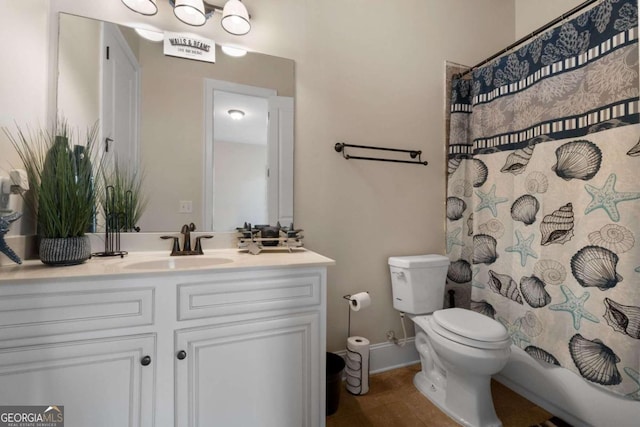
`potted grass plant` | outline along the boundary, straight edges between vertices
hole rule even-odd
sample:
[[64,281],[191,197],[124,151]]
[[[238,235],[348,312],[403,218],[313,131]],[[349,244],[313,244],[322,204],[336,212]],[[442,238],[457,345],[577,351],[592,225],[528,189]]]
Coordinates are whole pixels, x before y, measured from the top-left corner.
[[95,176],[100,167],[99,160],[96,168],[91,163],[96,151],[97,123],[91,128],[87,130],[85,144],[79,143],[77,133],[71,133],[66,120],[60,118],[53,132],[42,130],[25,132],[18,126],[15,134],[4,128],[3,129],[24,165],[31,190],[22,196],[35,214],[37,234],[39,239],[39,256],[42,262],[49,265],[73,265],[82,263],[91,257],[91,246],[86,232],[91,229],[95,219],[97,190]]
[[143,212],[147,206],[148,200],[142,193],[142,186],[144,179],[144,173],[139,170],[123,166],[118,158],[110,165],[102,168],[104,192],[100,193],[99,200],[103,213],[108,231],[119,232],[139,231],[138,223]]

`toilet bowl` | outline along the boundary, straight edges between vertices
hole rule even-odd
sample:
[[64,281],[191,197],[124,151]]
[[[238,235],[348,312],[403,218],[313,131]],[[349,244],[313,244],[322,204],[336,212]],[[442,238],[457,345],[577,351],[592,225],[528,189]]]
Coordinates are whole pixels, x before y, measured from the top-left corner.
[[[490,385],[491,375],[496,374],[505,366],[509,358],[511,341],[504,327],[494,320],[474,312],[458,308],[435,311],[432,315],[411,316],[416,326],[416,346],[422,362],[422,370],[414,377],[414,383],[418,390],[444,412],[464,426],[477,427],[497,427],[502,425],[495,412],[493,404]],[[444,326],[441,317],[451,321]],[[456,331],[451,331],[454,327],[458,327]]]
[[389,257],[394,309],[409,315],[416,327],[415,345],[420,355],[422,370],[414,377],[414,383],[418,390],[444,412],[462,425],[472,427],[498,427],[502,425],[495,412],[492,399],[490,385],[491,375],[498,373],[506,364],[510,355],[511,340],[505,327],[495,320],[481,314],[460,308],[443,309],[444,291],[449,259],[439,255]]

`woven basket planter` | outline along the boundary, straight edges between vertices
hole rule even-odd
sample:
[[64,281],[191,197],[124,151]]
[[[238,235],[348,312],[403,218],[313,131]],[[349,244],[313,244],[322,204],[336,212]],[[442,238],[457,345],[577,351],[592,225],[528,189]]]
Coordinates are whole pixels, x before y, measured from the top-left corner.
[[91,257],[91,248],[89,236],[61,238],[41,238],[40,242],[39,253],[40,260],[46,265],[62,266],[75,265],[83,263]]

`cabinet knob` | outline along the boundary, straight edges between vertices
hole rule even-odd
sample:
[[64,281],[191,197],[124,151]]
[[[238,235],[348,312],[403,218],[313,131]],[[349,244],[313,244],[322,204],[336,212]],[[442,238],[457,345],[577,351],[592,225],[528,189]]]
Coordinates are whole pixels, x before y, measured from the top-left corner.
[[186,351],[182,350],[180,350],[177,354],[177,358],[180,360],[186,359],[187,355]]
[[150,365],[151,361],[151,357],[147,355],[143,357],[142,358],[140,362],[142,366],[146,366]]

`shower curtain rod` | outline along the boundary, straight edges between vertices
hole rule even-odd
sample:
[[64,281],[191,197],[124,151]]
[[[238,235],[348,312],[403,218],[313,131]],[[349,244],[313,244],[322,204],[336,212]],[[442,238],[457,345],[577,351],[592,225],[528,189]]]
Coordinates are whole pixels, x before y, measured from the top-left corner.
[[489,57],[463,72],[458,74],[456,78],[460,78],[466,75],[472,71],[486,64],[494,59],[499,57],[508,52],[514,48],[527,41],[567,18],[584,9],[590,5],[601,0],[587,0],[568,11],[534,31],[528,35],[518,40],[497,53]]

